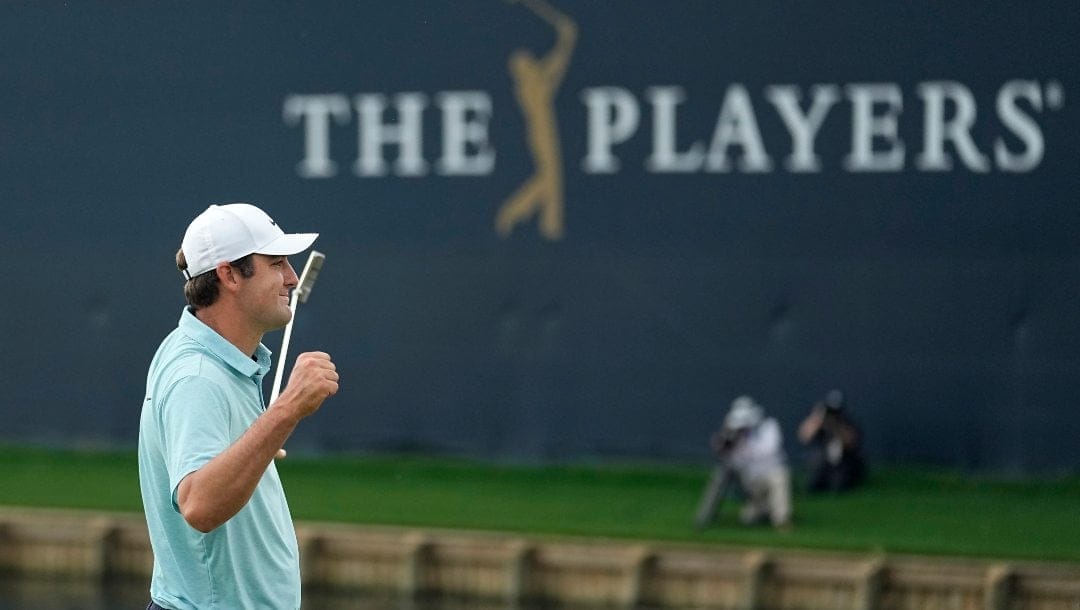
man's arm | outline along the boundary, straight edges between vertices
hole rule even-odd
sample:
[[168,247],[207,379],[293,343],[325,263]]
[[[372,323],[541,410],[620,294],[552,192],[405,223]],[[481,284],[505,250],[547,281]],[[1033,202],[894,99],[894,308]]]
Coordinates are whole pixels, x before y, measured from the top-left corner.
[[800,440],[803,444],[807,444],[812,441],[820,429],[824,421],[825,413],[825,408],[823,404],[817,402],[814,406],[811,412],[808,416],[800,425],[797,433]]
[[837,435],[841,440],[845,449],[851,449],[857,446],[860,442],[858,426],[852,421],[842,416],[837,427]]
[[321,352],[311,352],[299,355],[290,377],[289,384],[275,402],[228,448],[182,480],[177,489],[177,500],[182,516],[194,528],[204,533],[212,531],[232,517],[246,505],[271,461],[302,419],[318,410],[324,400],[337,392],[339,377],[329,356]]

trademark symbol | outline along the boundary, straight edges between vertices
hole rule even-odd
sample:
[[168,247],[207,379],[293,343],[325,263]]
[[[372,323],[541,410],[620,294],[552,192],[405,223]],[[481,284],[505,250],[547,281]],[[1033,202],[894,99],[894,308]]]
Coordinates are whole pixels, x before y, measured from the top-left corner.
[[1064,104],[1064,89],[1060,82],[1055,80],[1046,83],[1044,93],[1044,97],[1047,107],[1052,110],[1059,110]]

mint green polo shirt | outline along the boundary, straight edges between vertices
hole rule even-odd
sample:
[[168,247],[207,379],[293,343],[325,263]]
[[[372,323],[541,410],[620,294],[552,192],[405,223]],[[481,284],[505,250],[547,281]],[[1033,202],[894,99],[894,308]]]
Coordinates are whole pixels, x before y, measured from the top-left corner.
[[268,466],[248,503],[226,523],[205,534],[191,527],[179,512],[176,496],[180,481],[232,445],[264,411],[262,380],[270,368],[270,351],[260,343],[253,360],[184,309],[177,328],[164,339],[150,365],[141,416],[138,453],[141,493],[154,556],[151,597],[159,605],[175,610],[299,609],[301,588],[297,539],[283,489],[274,462]]

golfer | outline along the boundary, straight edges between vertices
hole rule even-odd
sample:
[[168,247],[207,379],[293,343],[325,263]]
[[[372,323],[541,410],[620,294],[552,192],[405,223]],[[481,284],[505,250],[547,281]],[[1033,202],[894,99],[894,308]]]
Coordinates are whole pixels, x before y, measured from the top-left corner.
[[318,234],[285,234],[268,215],[255,206],[240,203],[210,207],[191,222],[175,259],[185,278],[184,293],[187,302],[176,329],[163,340],[150,365],[140,423],[138,455],[141,492],[154,556],[150,609],[195,610],[255,608],[299,609],[302,601],[297,539],[274,459],[301,419],[317,411],[325,399],[337,393],[339,376],[328,354],[320,352],[299,354],[285,389],[273,404],[263,405],[262,380],[271,367],[270,352],[261,342],[265,332],[285,326],[290,321],[289,293],[299,281],[287,258],[310,247]]

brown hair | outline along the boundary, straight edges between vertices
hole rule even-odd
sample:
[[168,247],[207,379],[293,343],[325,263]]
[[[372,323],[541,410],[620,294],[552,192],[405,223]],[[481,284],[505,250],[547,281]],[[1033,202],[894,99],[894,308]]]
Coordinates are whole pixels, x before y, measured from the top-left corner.
[[[188,279],[184,285],[184,293],[186,301],[194,311],[212,305],[218,299],[220,282],[214,268],[197,276]],[[238,269],[242,277],[249,278],[255,274],[254,256],[250,254],[229,263],[230,265]],[[188,269],[186,258],[181,248],[176,255],[176,266],[182,272]]]

